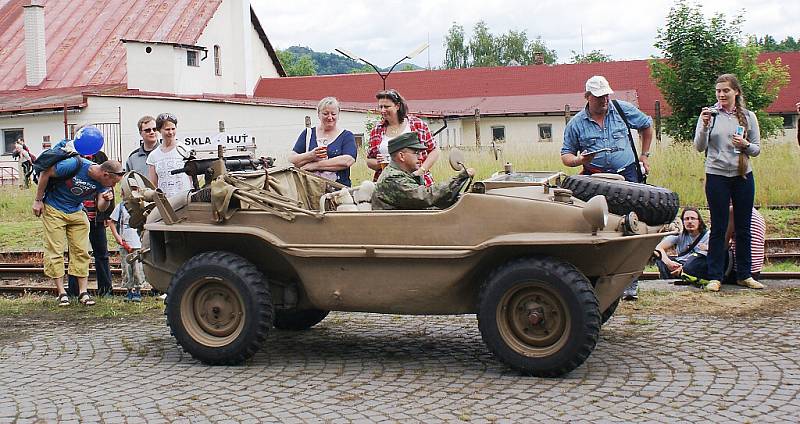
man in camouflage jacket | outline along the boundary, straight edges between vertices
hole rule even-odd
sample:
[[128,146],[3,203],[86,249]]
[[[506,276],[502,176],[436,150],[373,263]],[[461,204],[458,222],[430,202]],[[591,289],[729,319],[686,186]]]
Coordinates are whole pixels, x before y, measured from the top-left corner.
[[427,148],[420,142],[415,132],[401,134],[388,142],[388,151],[392,158],[391,162],[381,174],[372,197],[372,203],[373,209],[443,209],[452,205],[458,199],[457,195],[465,180],[474,175],[474,169],[470,168],[463,170],[448,182],[435,184],[427,188],[423,182],[422,178],[413,174],[419,167],[418,154]]

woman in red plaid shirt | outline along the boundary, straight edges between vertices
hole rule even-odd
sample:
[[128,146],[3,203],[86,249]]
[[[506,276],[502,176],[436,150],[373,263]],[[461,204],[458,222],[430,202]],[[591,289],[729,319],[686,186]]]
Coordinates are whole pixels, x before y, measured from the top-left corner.
[[439,150],[437,149],[427,125],[418,118],[407,114],[408,110],[407,104],[396,90],[391,89],[379,92],[375,95],[378,102],[378,108],[382,117],[382,122],[375,127],[370,134],[369,149],[367,155],[367,166],[375,171],[373,181],[377,181],[383,168],[389,163],[388,146],[388,140],[396,137],[401,134],[414,131],[418,134],[419,140],[428,147],[420,157],[421,167],[413,174],[424,176],[426,186],[430,186],[433,182],[430,170],[439,158]]

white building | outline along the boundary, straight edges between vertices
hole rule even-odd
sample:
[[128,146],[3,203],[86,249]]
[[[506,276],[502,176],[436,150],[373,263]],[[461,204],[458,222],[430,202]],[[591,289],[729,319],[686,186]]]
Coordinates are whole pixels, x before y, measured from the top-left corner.
[[310,108],[266,106],[251,96],[260,78],[277,78],[285,75],[276,54],[248,0],[197,0],[169,3],[158,0],[132,2],[116,0],[101,3],[89,0],[57,1],[26,1],[0,0],[0,135],[4,141],[0,164],[6,172],[16,168],[10,154],[17,139],[22,137],[35,154],[69,135],[76,125],[96,124],[106,135],[104,150],[110,157],[124,161],[140,140],[136,125],[141,116],[169,112],[178,117],[178,138],[189,143],[219,134],[221,125],[232,140],[255,139],[262,155],[284,155],[304,126],[304,116],[317,116]]

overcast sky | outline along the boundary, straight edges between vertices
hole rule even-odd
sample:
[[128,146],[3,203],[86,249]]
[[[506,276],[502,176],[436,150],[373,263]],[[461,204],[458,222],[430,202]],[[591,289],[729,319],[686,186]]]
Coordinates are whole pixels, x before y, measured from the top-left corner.
[[[581,30],[584,51],[601,50],[615,60],[640,59],[660,54],[653,46],[658,28],[663,26],[673,1],[663,0],[613,1],[600,0],[592,2],[569,0],[469,0],[452,1],[432,0],[348,0],[344,1],[276,0],[250,0],[273,46],[282,49],[295,45],[306,46],[316,51],[334,53],[334,47],[348,50],[381,67],[387,67],[423,43],[430,42],[430,48],[411,61],[420,66],[441,66],[444,54],[444,37],[454,21],[464,27],[468,39],[476,22],[484,20],[493,34],[500,34],[512,29],[526,31],[530,39],[540,36],[550,48],[556,49],[559,63],[568,62],[574,51],[581,52]],[[729,19],[744,9],[746,20],[743,27],[744,34],[771,35],[779,41],[790,35],[800,39],[800,0],[703,0],[705,16],[722,11]]]

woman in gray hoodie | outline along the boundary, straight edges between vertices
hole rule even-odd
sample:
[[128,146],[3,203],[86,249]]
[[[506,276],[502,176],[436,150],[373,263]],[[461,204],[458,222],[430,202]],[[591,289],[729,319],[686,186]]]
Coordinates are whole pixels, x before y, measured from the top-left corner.
[[711,217],[711,230],[708,255],[708,273],[710,282],[705,289],[718,292],[724,273],[726,250],[725,235],[729,218],[729,204],[733,204],[733,216],[737,247],[741,246],[746,250],[737,255],[737,284],[754,289],[765,287],[751,276],[750,232],[751,214],[754,201],[755,187],[750,158],[760,154],[759,124],[754,113],[745,109],[741,85],[734,74],[724,74],[717,78],[715,87],[717,102],[713,107],[703,109],[699,117],[694,138],[694,145],[697,150],[706,152],[705,168],[706,178],[705,190]]

